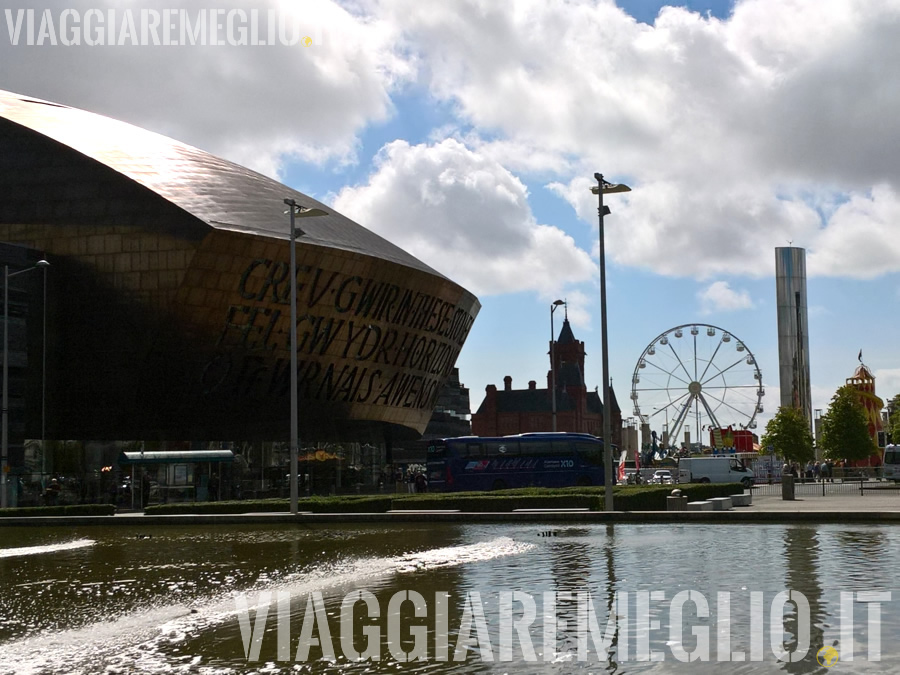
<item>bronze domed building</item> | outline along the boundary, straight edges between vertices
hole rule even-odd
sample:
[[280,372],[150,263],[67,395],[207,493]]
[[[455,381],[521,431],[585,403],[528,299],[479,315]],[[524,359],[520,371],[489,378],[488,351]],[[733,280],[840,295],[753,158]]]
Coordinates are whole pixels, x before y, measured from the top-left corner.
[[[43,258],[49,259],[46,361],[46,439],[208,439],[285,440],[289,435],[290,225],[284,199],[330,213],[301,220],[303,234],[297,241],[300,432],[305,437],[368,439],[417,437],[426,427],[441,387],[450,374],[480,306],[474,295],[394,245],[315,200],[251,170],[134,126],[70,107],[0,91],[0,240],[17,246],[3,248],[11,272]],[[26,401],[18,437],[41,438],[41,333],[40,274],[18,279],[34,300],[10,361],[11,398],[24,395]]]

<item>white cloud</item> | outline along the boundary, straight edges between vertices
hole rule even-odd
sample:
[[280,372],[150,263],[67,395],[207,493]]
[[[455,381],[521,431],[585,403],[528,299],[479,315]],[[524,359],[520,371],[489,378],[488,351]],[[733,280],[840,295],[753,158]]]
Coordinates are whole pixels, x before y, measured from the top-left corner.
[[396,141],[384,147],[378,157],[376,169],[365,185],[343,188],[334,200],[334,208],[372,229],[477,294],[495,294],[529,290],[559,295],[567,285],[589,280],[596,270],[587,253],[576,246],[572,238],[556,227],[537,223],[530,209],[524,185],[498,163],[469,149],[453,138],[436,144],[411,146],[403,141]]
[[887,185],[879,184],[867,195],[853,194],[849,200],[834,211],[828,228],[818,237],[814,249],[810,252],[808,269],[810,276],[842,276],[870,279],[895,271],[900,259],[900,239],[897,235],[897,224],[900,220],[900,202],[895,191]]
[[701,304],[701,313],[707,315],[714,312],[733,311],[754,308],[754,303],[747,291],[732,289],[727,281],[716,281],[696,294]]
[[[450,133],[466,147],[508,169],[552,182],[587,224],[595,225],[595,201],[586,190],[594,170],[631,184],[635,192],[608,200],[614,215],[607,233],[608,254],[617,264],[652,269],[656,274],[710,279],[723,275],[770,276],[774,268],[772,249],[789,241],[809,249],[810,274],[869,278],[900,270],[897,239],[889,230],[900,214],[900,172],[894,139],[900,138],[900,70],[888,65],[900,61],[900,4],[892,0],[738,0],[725,21],[680,7],[663,7],[652,26],[636,21],[611,0],[486,2],[482,0],[307,0],[301,3],[269,0],[253,5],[297,16],[303,29],[322,34],[321,44],[305,47],[12,47],[0,30],[0,87],[106,114],[158,131],[275,176],[291,157],[316,162],[355,163],[363,130],[394,115],[399,93],[409,91],[436,100],[451,119],[441,118],[433,143]],[[42,4],[54,10],[120,7],[114,0],[52,0]],[[246,8],[245,0],[221,0],[215,8]],[[144,0],[140,7],[161,9],[172,5],[163,0]]]
[[[848,217],[839,207],[832,221],[825,205],[867,194],[874,184],[888,186],[878,198],[884,213],[893,210],[900,171],[886,140],[900,137],[900,71],[880,65],[900,60],[900,5],[894,2],[795,0],[738,0],[727,21],[674,7],[663,8],[653,26],[638,23],[610,0],[574,0],[563,4],[532,0],[501,4],[477,1],[393,0],[376,4],[378,13],[402,28],[407,45],[420,56],[420,77],[437,97],[457,107],[460,118],[489,138],[490,155],[509,167],[536,172],[557,171],[574,207],[588,223],[595,219],[592,199],[579,191],[596,169],[631,183],[636,192],[612,208],[628,226],[620,236],[610,230],[610,251],[619,264],[653,268],[657,273],[707,278],[724,272],[765,277],[773,272],[772,249],[790,240],[815,252],[821,246],[825,262],[850,238]],[[831,267],[835,274],[865,276],[900,270],[900,257],[883,255],[873,267],[862,253]],[[881,227],[870,230],[866,248],[892,250],[893,240]]]
[[591,321],[592,315],[590,308],[596,305],[596,296],[592,295],[580,290],[570,290],[565,293],[565,298],[568,304],[568,316],[570,323],[578,329],[580,333],[586,333],[592,330],[592,325]]
[[[39,47],[13,46],[6,38],[5,17],[0,44],[0,60],[3,64],[0,88],[79,107],[151,129],[274,176],[279,173],[285,158],[301,158],[314,162],[355,160],[357,133],[371,121],[384,120],[393,113],[391,92],[414,74],[409,64],[397,51],[396,27],[375,17],[355,16],[331,0],[307,0],[302,3],[268,1],[255,4],[264,26],[269,8],[281,20],[296,21],[300,32],[316,37],[319,43],[308,46],[103,46]],[[57,18],[64,9],[76,10],[82,18],[88,10],[115,8],[123,17],[125,6],[114,0],[53,0],[41,4]],[[145,0],[131,11],[172,9],[173,3],[162,0]],[[220,0],[212,6],[217,9],[250,11],[244,0]],[[198,2],[186,10],[191,13],[209,8]]]

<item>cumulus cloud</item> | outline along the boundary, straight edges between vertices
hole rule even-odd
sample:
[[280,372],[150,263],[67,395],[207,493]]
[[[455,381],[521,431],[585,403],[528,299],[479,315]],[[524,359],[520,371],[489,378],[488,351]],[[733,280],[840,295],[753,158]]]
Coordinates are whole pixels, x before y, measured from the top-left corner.
[[[331,0],[308,0],[302,3],[221,0],[210,5],[192,2],[185,10],[193,22],[212,9],[221,10],[219,39],[225,39],[229,11],[242,11],[248,27],[250,8],[259,10],[260,36],[268,39],[268,11],[276,16],[274,45],[256,46],[131,46],[126,39],[124,46],[24,46],[24,32],[17,47],[7,37],[7,15],[2,15],[0,59],[4,65],[0,88],[82,108],[151,129],[271,175],[278,175],[286,158],[299,158],[314,162],[354,162],[359,131],[372,121],[384,120],[392,114],[391,92],[413,75],[408,61],[396,53],[396,28],[376,17],[356,16]],[[74,10],[80,23],[69,18],[71,25],[85,26],[88,9],[98,9],[109,24],[118,27],[129,8],[138,22],[142,10],[160,12],[173,8],[173,2],[147,0],[130,7],[114,0],[50,0],[37,11],[38,23],[45,7],[59,27],[62,10]],[[313,45],[287,45],[296,37],[311,36]],[[175,20],[175,39],[180,41],[181,20]],[[109,23],[110,10],[118,12]]]
[[[356,162],[362,131],[395,115],[400,93],[412,90],[439,103],[448,116],[430,137],[435,147],[448,136],[510,171],[551,183],[587,224],[595,225],[595,201],[586,190],[595,170],[632,185],[634,192],[609,201],[615,219],[607,230],[608,254],[620,265],[652,269],[656,274],[712,279],[721,275],[770,276],[774,269],[772,249],[789,241],[809,249],[810,274],[866,278],[900,271],[897,240],[888,229],[900,211],[900,171],[894,139],[900,138],[900,69],[885,66],[900,61],[900,4],[884,0],[737,0],[727,20],[677,7],[663,7],[652,24],[640,23],[610,0],[486,2],[482,0],[308,0],[301,2],[221,0],[214,8],[272,10],[297,19],[301,30],[321,39],[309,47],[13,47],[0,30],[1,87],[103,113],[158,131],[275,176],[292,157],[322,164]],[[57,14],[63,9],[122,8],[115,0],[52,0],[41,4]],[[173,3],[144,0],[139,7],[161,10]],[[532,236],[560,236],[535,226]]]
[[707,315],[714,312],[733,311],[752,308],[756,306],[747,291],[732,289],[728,282],[722,281],[716,281],[696,294],[701,305],[701,313]]
[[536,222],[529,206],[525,186],[500,164],[471,150],[453,138],[435,144],[410,145],[404,141],[395,141],[385,146],[379,154],[375,171],[364,185],[344,188],[334,199],[334,208],[359,221],[477,294],[487,295],[532,290],[542,293],[562,291],[566,285],[590,280],[595,267],[587,253],[576,246],[573,239],[559,228]]
[[[558,172],[578,214],[591,223],[593,204],[574,175],[588,177],[598,170],[631,183],[636,192],[619,207],[628,234],[610,233],[611,252],[619,263],[647,267],[668,275],[712,276],[724,272],[765,277],[773,272],[771,249],[789,240],[827,259],[847,235],[846,217],[839,208],[832,219],[822,203],[865,200],[873,184],[889,186],[878,196],[884,213],[899,208],[896,192],[900,171],[885,140],[900,137],[900,71],[879,66],[900,58],[900,7],[896,3],[841,0],[825,7],[817,0],[738,0],[727,21],[674,7],[663,7],[653,25],[639,23],[609,0],[575,0],[563,4],[531,0],[499,5],[470,0],[451,3],[423,0],[385,0],[372,6],[402,29],[407,45],[420,56],[420,77],[437,97],[457,106],[460,118],[485,134],[491,156],[510,167]],[[870,266],[862,254],[822,268],[824,273],[869,276],[900,269],[900,257],[884,255],[884,263]],[[870,232],[869,246],[890,251],[892,240],[880,229]],[[698,264],[682,265],[687,254]]]
[[810,276],[843,276],[866,279],[871,279],[897,270],[897,265],[900,258],[900,239],[897,235],[897,224],[900,220],[900,202],[894,189],[881,183],[866,195],[854,195],[834,211],[828,228],[818,237],[815,248],[810,255],[808,270]]

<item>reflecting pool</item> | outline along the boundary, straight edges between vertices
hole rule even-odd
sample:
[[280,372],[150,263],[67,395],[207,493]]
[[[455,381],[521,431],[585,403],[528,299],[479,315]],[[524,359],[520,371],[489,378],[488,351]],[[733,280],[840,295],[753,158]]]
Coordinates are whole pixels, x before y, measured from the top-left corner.
[[329,526],[287,525],[35,528],[0,528],[0,673],[358,673],[381,672],[490,673],[711,672],[762,673],[777,669],[797,673],[834,671],[885,672],[898,669],[900,616],[892,590],[891,562],[900,560],[900,528],[881,525],[591,525],[419,523]]

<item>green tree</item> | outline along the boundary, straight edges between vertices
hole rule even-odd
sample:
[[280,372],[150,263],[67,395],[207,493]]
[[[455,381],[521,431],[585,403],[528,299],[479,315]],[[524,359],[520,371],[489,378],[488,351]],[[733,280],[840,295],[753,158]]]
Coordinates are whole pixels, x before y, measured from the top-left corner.
[[869,435],[868,424],[864,408],[855,389],[848,384],[838,389],[827,412],[821,419],[821,446],[826,457],[833,459],[863,460],[878,452],[875,443]]
[[814,458],[813,439],[810,429],[809,422],[800,410],[792,407],[780,407],[774,416],[767,424],[761,443],[762,447],[771,446],[775,454],[782,456],[788,462],[806,463]]
[[889,405],[889,409],[893,412],[890,417],[887,431],[891,434],[892,438],[891,443],[896,444],[900,444],[900,394],[896,394]]

